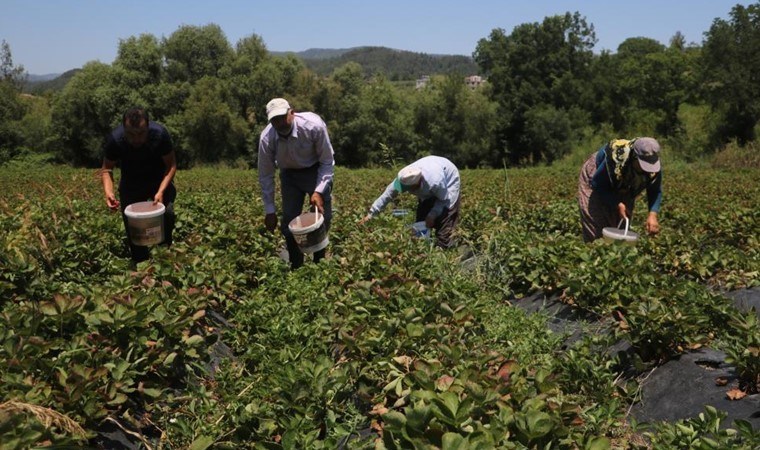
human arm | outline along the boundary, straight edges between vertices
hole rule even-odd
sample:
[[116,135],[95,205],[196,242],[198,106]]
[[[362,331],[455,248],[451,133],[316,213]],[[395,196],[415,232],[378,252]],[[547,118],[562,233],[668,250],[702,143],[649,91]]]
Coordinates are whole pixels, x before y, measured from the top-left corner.
[[277,143],[273,142],[267,132],[272,128],[269,125],[262,133],[259,140],[258,157],[258,167],[259,185],[261,188],[261,199],[264,204],[264,215],[275,214],[274,193],[274,177],[275,167],[274,154]]
[[376,199],[370,207],[367,215],[360,220],[359,224],[363,224],[380,213],[391,200],[395,199],[398,195],[398,191],[395,190],[393,181],[385,189],[383,193]]
[[649,212],[646,224],[646,230],[651,234],[657,234],[660,230],[658,219],[658,215],[663,194],[662,191],[662,171],[659,171],[652,182],[646,187]]
[[108,159],[104,157],[100,174],[105,196],[107,207],[111,210],[116,210],[120,206],[120,202],[115,196],[113,178],[113,170],[117,162]]
[[334,175],[334,151],[330,141],[328,132],[326,126],[320,126],[315,131],[314,149],[318,157],[319,165],[317,173],[317,185],[314,192],[310,198],[310,204],[315,205],[319,208],[320,212],[324,213],[324,194],[331,188]]
[[174,150],[172,150],[167,154],[162,156],[163,161],[166,168],[165,173],[158,190],[154,195],[154,205],[158,203],[163,203],[163,195],[165,191],[171,183],[177,171],[176,154]]

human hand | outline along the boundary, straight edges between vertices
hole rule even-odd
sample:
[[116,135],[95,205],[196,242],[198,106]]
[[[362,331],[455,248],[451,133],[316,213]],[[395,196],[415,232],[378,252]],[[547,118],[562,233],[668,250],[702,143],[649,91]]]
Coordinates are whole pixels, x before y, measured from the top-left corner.
[[267,231],[272,232],[274,231],[277,225],[277,215],[274,213],[270,213],[265,215],[265,226],[267,230]]
[[316,206],[317,206],[318,209],[320,213],[324,214],[324,200],[321,193],[315,192],[311,195],[310,200],[310,204]]
[[372,219],[372,215],[370,214],[366,214],[358,223],[359,225],[363,225],[364,224],[371,219]]
[[106,195],[106,202],[107,206],[111,211],[115,211],[119,208],[120,204],[119,200],[115,198],[115,195],[111,193]]
[[431,229],[434,227],[436,218],[435,216],[428,214],[425,219],[425,221],[426,227]]
[[659,233],[660,229],[659,223],[657,217],[657,213],[653,212],[650,212],[646,221],[645,227],[648,233],[652,235]]
[[622,202],[621,201],[618,205],[618,212],[621,219],[628,219],[628,215],[626,205]]
[[155,205],[159,203],[163,204],[163,192],[158,192],[154,195],[153,200],[153,205]]

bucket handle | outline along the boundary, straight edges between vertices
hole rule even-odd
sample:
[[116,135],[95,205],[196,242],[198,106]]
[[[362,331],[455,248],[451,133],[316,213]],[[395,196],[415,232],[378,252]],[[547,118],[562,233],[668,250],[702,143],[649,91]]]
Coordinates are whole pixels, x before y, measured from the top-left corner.
[[315,203],[314,208],[315,215],[315,219],[314,223],[316,224],[319,220],[319,209],[317,205]]
[[624,222],[625,222],[625,227],[623,236],[627,236],[627,235],[629,228],[629,221],[627,217],[625,217],[620,220],[620,221],[617,228],[620,229],[621,224]]

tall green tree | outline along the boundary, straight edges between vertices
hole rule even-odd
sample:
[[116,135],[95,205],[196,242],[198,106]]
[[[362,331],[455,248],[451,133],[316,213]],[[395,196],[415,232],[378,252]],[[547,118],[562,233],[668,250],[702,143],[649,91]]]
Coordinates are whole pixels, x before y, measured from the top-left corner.
[[499,122],[496,127],[500,154],[507,157],[512,163],[523,162],[535,163],[549,160],[569,150],[571,144],[559,134],[551,140],[559,145],[561,149],[545,149],[542,143],[547,141],[543,134],[557,132],[553,130],[541,130],[541,136],[535,135],[535,126],[527,127],[529,111],[535,107],[547,111],[549,106],[580,126],[588,119],[578,111],[587,111],[592,98],[590,85],[591,73],[592,49],[596,41],[593,28],[578,12],[544,18],[543,23],[533,23],[518,25],[509,36],[501,29],[494,29],[488,39],[479,40],[474,56],[475,60],[487,77],[492,87],[492,99],[499,104]]
[[233,160],[246,154],[246,139],[247,127],[245,121],[230,104],[231,93],[226,89],[224,82],[213,77],[204,77],[194,84],[190,95],[180,113],[167,119],[168,124],[172,130],[177,130],[176,144],[180,150],[182,161],[186,163],[195,162],[218,162],[224,160]]
[[221,77],[229,82],[231,93],[235,97],[240,116],[246,118],[253,114],[255,123],[255,114],[257,109],[262,109],[266,101],[262,98],[277,88],[271,85],[277,85],[276,76],[271,77],[271,81],[266,81],[266,76],[262,77],[262,71],[270,71],[274,68],[267,49],[261,37],[254,34],[238,41],[235,47],[235,54],[228,67],[223,70]]
[[496,104],[489,101],[482,89],[472,90],[466,87],[462,76],[450,75],[445,77],[433,77],[426,87],[415,94],[413,129],[418,154],[431,153],[448,158],[460,167],[473,167],[500,163],[492,152],[494,145],[494,127],[496,123]]
[[126,105],[132,103],[128,97],[129,92],[120,88],[113,81],[115,69],[108,65],[98,62],[89,62],[71,80],[60,94],[54,100],[52,110],[52,126],[56,139],[56,150],[60,159],[76,165],[97,166],[102,159],[102,145],[108,132],[119,123]]
[[[345,165],[351,158],[347,149],[356,149],[356,145],[352,141],[357,137],[353,131],[355,125],[350,125],[360,113],[360,101],[365,81],[362,67],[358,63],[350,62],[335,69],[329,78],[322,82],[313,97],[316,110],[320,112],[327,124],[333,146],[336,152],[336,160],[338,164]],[[363,155],[360,159],[365,159],[367,155]]]
[[[415,156],[413,152],[411,130],[409,126],[412,116],[411,106],[405,100],[403,95],[383,76],[379,76],[364,85],[357,99],[358,108],[355,115],[347,118],[340,126],[339,141],[342,145],[336,148],[336,161],[350,167],[358,167],[366,165],[387,165],[390,159],[410,160]],[[390,156],[387,149],[393,154]]]
[[26,77],[26,73],[23,65],[14,65],[13,61],[12,52],[9,44],[4,39],[0,45],[0,81],[2,81],[10,84],[20,92]]
[[678,128],[678,114],[679,106],[688,97],[689,77],[690,72],[688,50],[679,45],[668,47],[651,38],[636,37],[627,39],[620,44],[617,54],[604,58],[600,57],[595,65],[595,84],[610,89],[603,93],[608,97],[607,101],[599,102],[602,107],[607,108],[611,120],[607,120],[601,113],[594,114],[604,122],[609,122],[622,134],[638,135],[642,134],[664,136],[672,135]]
[[204,26],[183,25],[168,37],[163,40],[163,51],[167,66],[166,68],[168,80],[174,82],[188,81],[192,83],[206,76],[217,77],[224,66],[229,64],[234,56],[233,50],[221,28],[215,24],[209,24]]
[[19,97],[23,84],[24,66],[14,66],[10,46],[4,39],[0,47],[0,163],[7,161],[19,153],[19,147],[23,141],[23,135],[18,124],[24,114],[24,106]]
[[113,63],[114,67],[122,69],[125,76],[121,82],[125,89],[140,89],[147,85],[160,83],[162,79],[163,65],[163,55],[160,44],[157,38],[150,34],[142,34],[138,37],[130,37],[119,41],[117,55]]
[[706,97],[715,110],[722,116],[723,127],[719,130],[720,140],[736,139],[743,144],[755,139],[755,127],[760,119],[760,36],[760,2],[747,6],[737,5],[732,8],[729,20],[715,19],[706,35],[702,51],[703,84]]

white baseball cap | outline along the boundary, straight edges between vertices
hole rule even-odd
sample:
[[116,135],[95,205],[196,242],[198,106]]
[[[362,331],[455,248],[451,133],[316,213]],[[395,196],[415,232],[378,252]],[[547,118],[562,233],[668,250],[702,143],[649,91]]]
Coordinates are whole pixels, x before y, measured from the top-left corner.
[[284,115],[291,109],[288,101],[282,98],[274,98],[267,103],[266,109],[268,121],[271,121],[273,117]]
[[394,182],[394,188],[399,192],[406,192],[412,187],[419,183],[422,175],[421,169],[417,167],[411,166],[407,166],[400,170],[396,179]]

